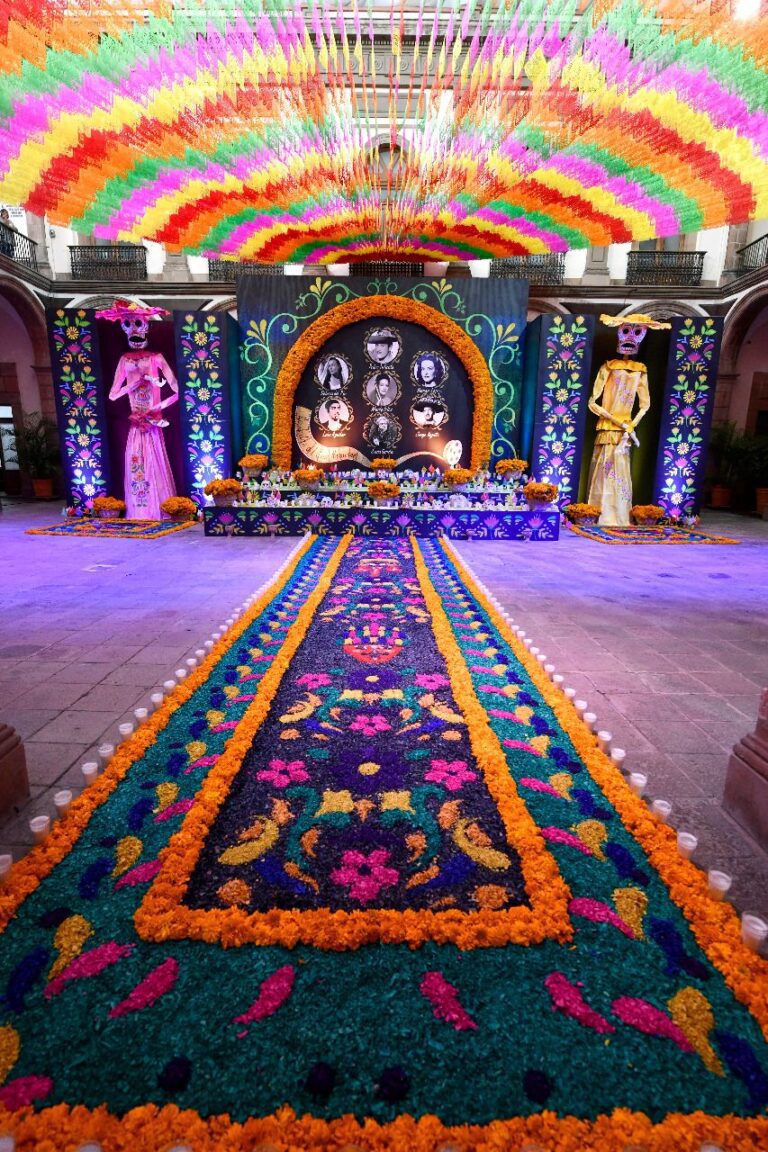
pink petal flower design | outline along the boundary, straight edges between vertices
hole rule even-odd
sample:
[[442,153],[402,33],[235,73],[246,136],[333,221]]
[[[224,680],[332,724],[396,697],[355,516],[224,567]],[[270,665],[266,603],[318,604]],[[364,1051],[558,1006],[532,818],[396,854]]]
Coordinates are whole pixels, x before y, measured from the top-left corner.
[[440,673],[430,674],[423,673],[417,675],[414,681],[415,685],[426,689],[432,691],[449,686],[449,679]]
[[391,725],[382,714],[374,714],[372,715],[359,715],[355,719],[349,726],[351,731],[358,731],[367,736],[373,736],[391,730]]
[[346,850],[342,857],[342,866],[331,873],[331,878],[335,883],[349,887],[349,897],[364,904],[375,900],[382,888],[394,886],[399,880],[398,870],[387,866],[389,851],[385,849],[376,849],[367,855],[357,850]]
[[440,784],[449,791],[453,792],[461,789],[464,783],[476,779],[476,773],[470,770],[465,761],[457,760],[452,761],[433,759],[429,770],[425,774],[425,780]]
[[305,769],[304,760],[285,761],[278,759],[272,759],[269,765],[269,769],[263,769],[257,772],[257,779],[268,782],[279,788],[286,788],[292,784],[309,781],[309,774]]
[[322,673],[307,673],[299,677],[296,682],[298,685],[305,686],[311,690],[322,686],[326,686],[332,684],[332,679],[328,674]]

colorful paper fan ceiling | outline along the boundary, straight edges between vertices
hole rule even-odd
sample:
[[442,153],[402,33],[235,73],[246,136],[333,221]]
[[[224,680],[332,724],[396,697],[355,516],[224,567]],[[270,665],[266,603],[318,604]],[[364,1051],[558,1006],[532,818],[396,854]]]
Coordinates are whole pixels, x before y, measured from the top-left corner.
[[534,254],[670,235],[768,216],[768,19],[736,19],[750,7],[744,0],[404,0],[21,0],[0,0],[0,198],[99,238],[124,241],[156,240],[173,250],[249,261],[315,263],[369,258],[462,259]]

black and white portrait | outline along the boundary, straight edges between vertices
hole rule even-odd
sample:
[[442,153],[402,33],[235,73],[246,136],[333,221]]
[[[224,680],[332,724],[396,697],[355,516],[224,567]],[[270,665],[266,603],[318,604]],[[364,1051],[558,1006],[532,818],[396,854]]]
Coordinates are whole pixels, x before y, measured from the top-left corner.
[[396,443],[401,437],[401,430],[400,425],[396,418],[387,412],[374,412],[369,418],[365,425],[364,436],[370,447],[379,451],[391,451]]
[[448,411],[444,402],[438,398],[423,397],[418,399],[411,405],[410,418],[417,431],[433,431],[439,429],[448,419]]
[[426,389],[439,388],[445,382],[448,372],[448,366],[446,360],[437,352],[422,352],[413,358],[411,365],[411,375],[417,387]]
[[366,355],[375,365],[390,365],[397,361],[402,351],[402,344],[400,336],[393,329],[386,327],[377,327],[366,333],[364,340]]
[[400,385],[397,376],[393,373],[385,371],[370,373],[366,378],[364,384],[365,395],[369,403],[374,407],[387,407],[391,405],[400,397]]
[[317,406],[314,416],[315,420],[325,435],[337,436],[342,434],[349,427],[353,415],[351,407],[345,399],[331,396]]
[[329,393],[340,393],[346,389],[350,381],[351,375],[351,367],[347,358],[340,354],[333,353],[324,355],[318,359],[315,365],[315,378],[323,391]]

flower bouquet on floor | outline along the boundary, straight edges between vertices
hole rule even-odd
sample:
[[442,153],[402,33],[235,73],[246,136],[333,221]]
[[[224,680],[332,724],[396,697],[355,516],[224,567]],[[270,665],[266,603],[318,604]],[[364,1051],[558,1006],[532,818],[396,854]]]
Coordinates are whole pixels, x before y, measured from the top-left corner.
[[212,480],[205,487],[204,492],[206,496],[211,496],[216,507],[231,507],[242,493],[242,486],[239,480],[230,478]]
[[92,507],[94,514],[100,518],[107,519],[117,519],[125,516],[126,506],[125,502],[113,497],[108,496],[94,498]]
[[557,485],[551,483],[530,481],[522,490],[528,505],[529,511],[547,506],[553,503],[556,499],[560,490]]
[[654,526],[659,524],[665,519],[665,511],[661,506],[650,504],[652,505],[636,505],[631,508],[631,519],[634,524],[640,526]]
[[195,519],[197,511],[197,505],[192,499],[182,496],[174,496],[168,498],[161,503],[161,511],[169,518],[177,522],[184,522]]
[[574,503],[566,505],[563,509],[563,512],[567,520],[572,523],[578,525],[593,525],[597,523],[601,512],[601,508],[595,505],[584,503]]

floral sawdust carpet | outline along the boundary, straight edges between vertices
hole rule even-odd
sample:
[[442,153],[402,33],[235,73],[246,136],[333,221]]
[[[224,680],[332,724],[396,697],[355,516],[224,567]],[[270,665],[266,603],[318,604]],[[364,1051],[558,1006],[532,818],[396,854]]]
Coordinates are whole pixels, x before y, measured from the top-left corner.
[[741,543],[737,539],[719,536],[695,529],[680,526],[644,525],[633,525],[617,527],[611,527],[599,525],[569,524],[570,530],[579,535],[611,545],[659,544],[666,545],[695,544],[708,544],[733,545]]
[[55,536],[146,539],[153,539],[194,526],[195,520],[175,522],[168,520],[157,521],[151,520],[72,518],[47,527],[27,529],[25,534]]
[[278,1148],[500,1149],[532,1142],[549,1152],[642,1148],[697,1152],[706,1139],[734,1150],[768,1146],[766,964],[742,947],[733,910],[709,900],[703,875],[676,852],[674,833],[649,814],[441,542],[314,539],[198,669],[134,735],[41,847],[19,864],[2,892],[0,1131],[13,1132],[19,1149],[76,1147],[90,1139],[108,1149],[189,1147],[244,1152],[263,1142]]

